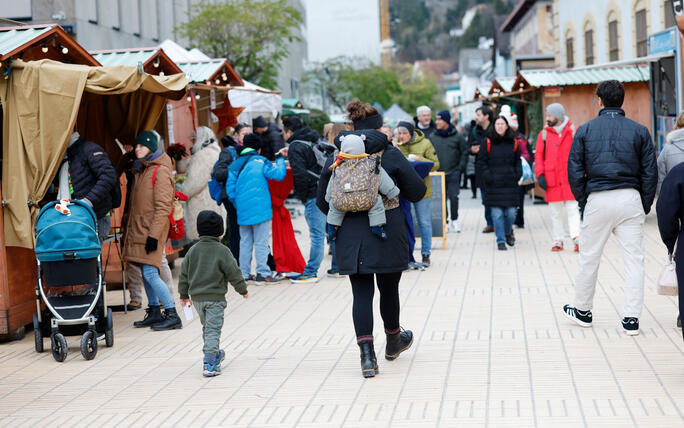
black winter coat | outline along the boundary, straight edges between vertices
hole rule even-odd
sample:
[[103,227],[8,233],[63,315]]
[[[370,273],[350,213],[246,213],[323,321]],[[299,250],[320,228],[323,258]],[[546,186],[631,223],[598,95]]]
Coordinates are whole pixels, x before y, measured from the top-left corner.
[[103,148],[93,142],[81,138],[67,149],[70,177],[73,190],[72,199],[88,199],[91,203],[98,219],[103,217],[111,210],[119,206],[121,202],[121,193],[118,180],[118,175],[111,160]]
[[309,128],[303,128],[296,131],[287,142],[289,144],[288,155],[289,164],[292,170],[294,184],[294,188],[297,198],[304,202],[317,196],[317,192],[318,178],[311,174],[310,171],[320,176],[320,167],[312,148],[301,141],[315,143],[321,138],[315,131]]
[[479,188],[484,189],[484,182],[483,182],[478,160],[479,156],[486,147],[486,132],[483,128],[477,125],[472,129],[471,135],[468,142],[469,149],[475,146],[479,146],[481,148],[479,153],[474,156],[476,156],[475,167],[476,183]]
[[[347,275],[354,274],[395,273],[405,270],[409,261],[409,246],[404,216],[400,207],[386,211],[387,222],[385,228],[389,239],[383,241],[370,231],[368,212],[354,213],[347,213],[342,224],[337,233],[336,248],[337,263],[341,274]],[[362,130],[360,131],[342,131],[339,135],[356,134],[366,134],[366,153],[376,153],[384,149],[381,165],[400,189],[400,195],[410,202],[419,202],[427,191],[423,181],[400,151],[389,143],[385,134],[372,130]],[[332,173],[328,168],[334,159],[330,156],[322,172],[318,187],[317,205],[323,213],[328,213],[328,205],[325,199],[326,189]],[[339,149],[339,136],[334,142]]]
[[456,173],[465,171],[468,159],[469,149],[463,136],[457,131],[455,127],[451,127],[446,136],[441,136],[437,129],[430,138],[430,140],[436,151],[439,161],[439,171],[443,171],[447,174]]
[[628,188],[639,190],[645,214],[649,213],[655,196],[658,174],[654,148],[647,128],[625,117],[624,110],[617,108],[604,108],[599,112],[599,116],[579,127],[575,135],[569,156],[568,169],[568,176],[571,189],[581,208],[585,207],[588,196],[592,192]]
[[234,142],[232,139],[228,140],[233,142],[233,144],[222,149],[219,155],[218,161],[215,164],[212,171],[212,177],[217,181],[222,184],[221,189],[221,201],[224,203],[229,202],[228,198],[225,191],[225,186],[228,176],[228,169],[230,165],[239,155],[243,147]]
[[477,158],[478,172],[484,185],[484,205],[494,207],[519,207],[519,189],[518,182],[522,174],[522,166],[520,158],[520,148],[515,146],[514,139],[505,137],[493,138],[488,151],[486,139],[484,144],[480,146],[480,151]]
[[260,154],[271,161],[275,161],[275,153],[276,153],[285,146],[284,140],[281,131],[272,123],[268,123],[268,129],[262,134],[260,136],[262,142],[262,146]]

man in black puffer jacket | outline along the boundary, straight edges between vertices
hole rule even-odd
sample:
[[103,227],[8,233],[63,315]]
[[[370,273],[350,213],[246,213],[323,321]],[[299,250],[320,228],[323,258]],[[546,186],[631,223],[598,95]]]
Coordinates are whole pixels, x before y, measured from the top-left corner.
[[604,247],[611,233],[615,234],[622,247],[625,264],[625,300],[622,310],[622,328],[629,335],[639,334],[639,318],[643,304],[644,282],[644,222],[654,200],[658,175],[654,148],[647,128],[627,118],[621,108],[625,92],[621,83],[614,80],[600,82],[596,91],[601,109],[598,117],[579,127],[575,135],[569,157],[568,174],[571,189],[583,212],[579,248],[580,252],[579,265],[575,281],[575,305],[564,305],[564,313],[568,318],[585,327],[591,326],[593,301],[599,264]]
[[73,133],[67,152],[67,158],[69,165],[69,177],[73,190],[71,198],[85,201],[92,207],[98,220],[98,231],[101,239],[109,234],[110,224],[108,214],[113,208],[117,208],[121,202],[121,193],[118,180],[118,176],[110,158],[101,146],[82,137],[77,133]]
[[279,129],[273,123],[267,122],[263,116],[259,116],[253,120],[253,129],[256,134],[260,136],[262,143],[262,148],[260,154],[272,162],[275,161],[275,154],[285,146],[283,136]]

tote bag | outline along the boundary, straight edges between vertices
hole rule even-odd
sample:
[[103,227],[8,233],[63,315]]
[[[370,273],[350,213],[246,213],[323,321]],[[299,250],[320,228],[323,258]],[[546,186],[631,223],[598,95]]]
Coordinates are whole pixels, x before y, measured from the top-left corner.
[[660,273],[657,284],[657,291],[659,295],[674,296],[678,296],[678,285],[675,262],[673,260],[672,255],[669,255],[667,260]]

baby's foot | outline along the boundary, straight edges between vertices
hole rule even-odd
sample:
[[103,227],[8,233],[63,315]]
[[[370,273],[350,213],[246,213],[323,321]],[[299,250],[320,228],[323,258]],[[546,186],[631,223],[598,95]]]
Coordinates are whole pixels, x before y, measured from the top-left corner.
[[334,225],[328,224],[327,225],[327,231],[328,239],[331,243],[332,242],[336,240],[337,231],[339,227]]
[[385,240],[387,240],[387,235],[385,231],[384,226],[371,226],[371,230],[373,234],[377,235],[380,239]]

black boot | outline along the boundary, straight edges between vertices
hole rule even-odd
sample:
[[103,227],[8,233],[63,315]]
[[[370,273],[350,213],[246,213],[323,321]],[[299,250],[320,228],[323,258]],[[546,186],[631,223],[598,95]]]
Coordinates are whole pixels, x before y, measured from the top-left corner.
[[367,341],[359,344],[360,351],[361,367],[364,378],[374,377],[379,372],[376,355],[375,356],[374,346],[372,341]]
[[407,350],[412,346],[413,340],[413,334],[411,330],[405,330],[398,333],[392,334],[386,334],[387,340],[385,358],[390,361],[395,359],[403,352]]
[[165,309],[164,317],[162,321],[152,325],[152,330],[159,331],[169,330],[176,329],[182,329],[182,324],[181,320],[178,315],[175,307],[173,308]]
[[145,316],[143,320],[134,322],[134,328],[150,327],[152,324],[157,323],[163,320],[162,314],[161,313],[160,306],[153,306],[151,305],[146,308],[146,312]]

